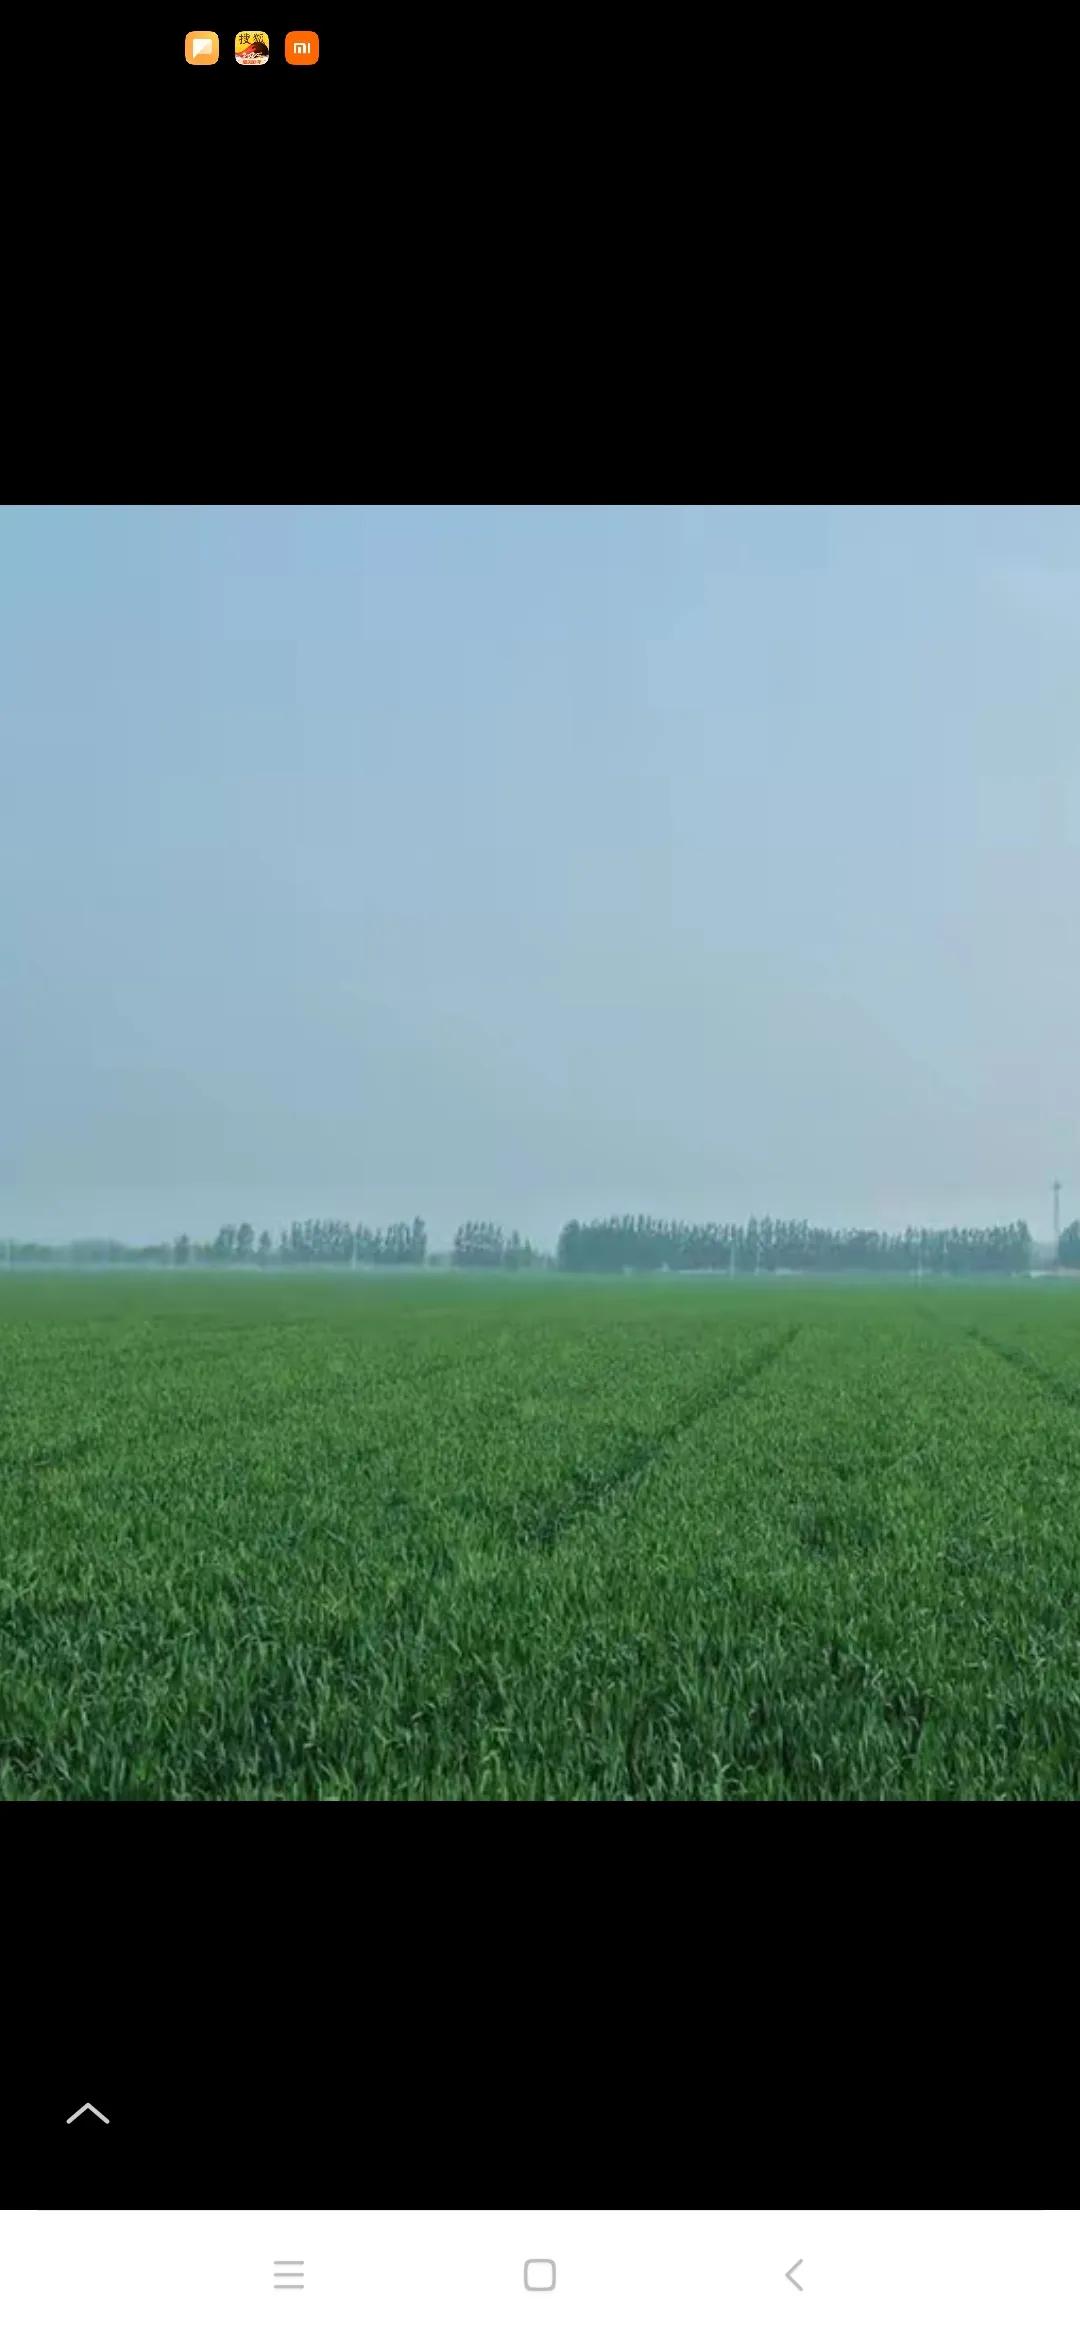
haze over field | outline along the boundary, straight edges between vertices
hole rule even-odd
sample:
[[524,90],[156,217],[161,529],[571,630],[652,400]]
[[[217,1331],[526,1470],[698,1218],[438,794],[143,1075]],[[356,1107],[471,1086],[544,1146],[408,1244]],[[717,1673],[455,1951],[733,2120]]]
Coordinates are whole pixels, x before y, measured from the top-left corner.
[[249,1217],[272,1228],[308,1212],[381,1223],[420,1212],[441,1246],[461,1219],[492,1218],[550,1246],[566,1218],[630,1209],[700,1220],[803,1214],[825,1225],[1049,1223],[1049,1179],[1064,1179],[1063,1220],[1080,1204],[1073,1024],[1080,967],[1080,516],[1073,510],[626,509],[7,509],[0,558],[0,729],[5,811],[0,843],[0,1001],[5,1079],[0,1138],[0,1231],[42,1241],[102,1233],[144,1243]]

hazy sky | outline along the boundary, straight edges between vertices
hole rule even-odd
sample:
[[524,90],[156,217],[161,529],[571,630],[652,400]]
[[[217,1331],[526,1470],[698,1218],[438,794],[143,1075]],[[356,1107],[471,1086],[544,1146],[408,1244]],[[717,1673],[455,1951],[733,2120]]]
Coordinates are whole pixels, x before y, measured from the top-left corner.
[[491,1217],[547,1243],[567,1215],[630,1209],[717,1219],[765,1211],[887,1226],[1025,1217],[1045,1233],[1056,1173],[1067,1219],[1080,1212],[1080,513],[1060,508],[21,508],[3,512],[0,558],[0,1020],[0,1235],[210,1236],[223,1219],[425,1216],[436,1244],[465,1216]]

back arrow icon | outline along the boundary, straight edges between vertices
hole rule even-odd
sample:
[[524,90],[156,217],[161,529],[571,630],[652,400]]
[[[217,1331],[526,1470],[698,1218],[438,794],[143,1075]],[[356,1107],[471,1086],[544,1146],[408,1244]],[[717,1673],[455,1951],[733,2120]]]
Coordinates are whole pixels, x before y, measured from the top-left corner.
[[109,2119],[88,2101],[74,2113],[67,2118],[66,2125],[70,2125],[88,2111],[92,2112],[96,2117],[106,2125],[109,2125]]
[[802,2266],[803,2262],[801,2258],[792,2264],[794,2265],[790,2269],[786,2271],[786,2279],[792,2283],[793,2287],[802,2292],[804,2288],[801,2283],[796,2281],[796,2269]]

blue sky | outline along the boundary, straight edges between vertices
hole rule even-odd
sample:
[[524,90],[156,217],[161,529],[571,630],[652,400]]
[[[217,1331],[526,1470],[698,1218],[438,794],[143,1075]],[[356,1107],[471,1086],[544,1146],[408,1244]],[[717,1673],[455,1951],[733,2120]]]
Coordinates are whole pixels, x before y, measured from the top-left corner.
[[883,1225],[1024,1216],[1045,1232],[1052,1176],[1063,1178],[1065,1217],[1080,1214],[1080,1078],[1073,1064],[1080,942],[1080,515],[1060,508],[7,508],[1,539],[0,987],[6,1106],[0,1124],[0,1231],[41,1239],[95,1231],[144,1240],[325,1212],[376,1221],[420,1211],[441,1243],[463,1216],[491,1217],[549,1243],[565,1216],[626,1208],[717,1218],[763,1211]]

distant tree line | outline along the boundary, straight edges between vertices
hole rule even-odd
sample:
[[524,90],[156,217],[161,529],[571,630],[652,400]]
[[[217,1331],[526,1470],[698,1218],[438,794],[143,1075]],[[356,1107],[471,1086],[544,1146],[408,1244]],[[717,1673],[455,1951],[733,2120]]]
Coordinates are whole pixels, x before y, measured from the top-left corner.
[[183,1233],[173,1241],[135,1247],[109,1239],[86,1239],[53,1246],[13,1241],[0,1245],[0,1257],[14,1265],[76,1265],[249,1266],[268,1267],[326,1265],[362,1268],[397,1268],[442,1265],[471,1269],[530,1270],[552,1266],[552,1259],[513,1229],[508,1238],[500,1226],[473,1220],[458,1227],[450,1253],[429,1254],[426,1224],[418,1215],[411,1222],[399,1221],[380,1229],[336,1219],[294,1221],[275,1238],[265,1227],[257,1236],[252,1222],[225,1223],[212,1241],[200,1242]]
[[546,1264],[544,1256],[514,1230],[508,1239],[504,1237],[503,1229],[488,1222],[470,1222],[460,1225],[455,1236],[451,1263],[458,1268],[519,1270],[530,1269]]
[[582,1272],[714,1271],[741,1274],[775,1271],[955,1274],[1025,1272],[1031,1261],[1031,1236],[1025,1221],[983,1229],[908,1229],[901,1235],[862,1229],[830,1230],[795,1221],[751,1217],[744,1225],[709,1223],[701,1225],[628,1215],[583,1223],[573,1219],[565,1225],[558,1240],[557,1263],[562,1270]]
[[[179,1265],[193,1259],[214,1264],[234,1262],[284,1266],[322,1264],[363,1267],[423,1267],[429,1259],[426,1223],[417,1216],[410,1223],[400,1220],[381,1230],[337,1220],[294,1221],[289,1231],[282,1230],[276,1248],[267,1229],[256,1240],[251,1223],[223,1227],[211,1245],[191,1245],[186,1237],[179,1238],[173,1252]],[[458,1228],[448,1262],[456,1267],[518,1269],[546,1264],[543,1256],[515,1230],[507,1239],[501,1228],[487,1222],[466,1222]],[[439,1265],[445,1263],[448,1255],[440,1255]]]
[[1077,1268],[1080,1267],[1080,1219],[1074,1221],[1062,1231],[1059,1242],[1058,1258],[1061,1265]]
[[179,1238],[174,1248],[177,1265],[193,1259],[212,1264],[304,1265],[373,1266],[423,1266],[427,1256],[427,1235],[424,1221],[417,1216],[410,1224],[401,1220],[382,1230],[337,1219],[313,1219],[292,1222],[288,1230],[282,1229],[276,1245],[268,1228],[256,1239],[251,1222],[224,1225],[211,1245],[192,1245],[186,1236]]
[[11,1239],[0,1242],[0,1262],[15,1265],[71,1265],[88,1266],[108,1264],[148,1265],[173,1265],[175,1245],[166,1242],[141,1246],[126,1245],[113,1239],[87,1238],[53,1246]]
[[173,1241],[135,1247],[109,1239],[83,1239],[56,1246],[12,1241],[0,1251],[13,1265],[161,1265],[185,1267],[191,1264],[276,1266],[326,1264],[353,1266],[424,1266],[427,1256],[427,1235],[424,1221],[417,1216],[410,1224],[401,1221],[381,1230],[332,1219],[308,1219],[281,1230],[277,1243],[267,1228],[257,1236],[251,1222],[225,1224],[211,1242],[194,1241],[184,1232]]
[[[1032,1237],[1024,1221],[986,1228],[906,1229],[902,1235],[863,1229],[823,1229],[802,1221],[751,1217],[745,1224],[695,1223],[626,1215],[582,1222],[573,1218],[562,1228],[554,1260],[514,1231],[508,1236],[493,1222],[467,1221],[458,1227],[450,1253],[429,1255],[426,1225],[419,1216],[378,1229],[337,1219],[296,1220],[275,1239],[267,1228],[257,1235],[251,1221],[225,1224],[211,1242],[196,1242],[184,1233],[170,1243],[133,1246],[106,1239],[85,1239],[56,1246],[12,1241],[0,1250],[11,1265],[312,1266],[399,1268],[446,1265],[465,1270],[529,1271],[548,1268],[587,1273],[711,1272],[739,1274],[789,1272],[950,1275],[1023,1273],[1032,1265]],[[1080,1267],[1080,1223],[1077,1219],[1061,1235],[1058,1255],[1061,1265]]]

